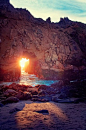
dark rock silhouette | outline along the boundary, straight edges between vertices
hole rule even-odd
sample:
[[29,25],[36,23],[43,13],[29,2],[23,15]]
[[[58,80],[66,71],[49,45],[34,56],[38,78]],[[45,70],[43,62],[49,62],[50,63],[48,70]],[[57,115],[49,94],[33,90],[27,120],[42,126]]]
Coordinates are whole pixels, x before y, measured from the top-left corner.
[[[30,59],[30,63],[29,67],[25,70],[29,73],[33,73],[37,75],[38,77],[48,79],[58,79],[71,78],[77,78],[77,77],[81,72],[82,71],[86,69],[86,24],[78,22],[74,22],[70,20],[66,17],[67,18],[61,18],[59,22],[55,23],[51,22],[50,16],[45,22],[43,19],[39,18],[34,18],[31,14],[30,12],[25,9],[21,9],[15,8],[9,3],[9,0],[1,0],[0,3],[0,80],[11,81],[19,80],[18,79],[20,75],[20,71],[19,60],[23,57],[29,58]],[[70,69],[72,73],[69,74]],[[86,75],[85,73],[84,78]]]
[[46,22],[51,23],[51,18],[49,16],[46,20]]
[[9,0],[0,0],[0,4],[9,4]]

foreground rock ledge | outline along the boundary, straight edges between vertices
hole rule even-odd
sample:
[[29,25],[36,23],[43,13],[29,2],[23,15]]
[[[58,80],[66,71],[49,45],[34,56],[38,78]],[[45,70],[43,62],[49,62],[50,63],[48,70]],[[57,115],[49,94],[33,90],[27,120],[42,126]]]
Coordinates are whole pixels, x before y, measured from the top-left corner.
[[82,80],[80,81],[68,82],[68,81],[66,82],[60,81],[57,83],[53,84],[50,86],[42,85],[38,85],[34,87],[30,86],[21,85],[17,84],[14,83],[8,86],[4,85],[0,86],[0,99],[1,105],[0,105],[1,107],[6,104],[10,103],[19,102],[21,100],[29,100],[34,101],[47,102],[52,101],[60,103],[73,103],[86,102],[86,80]]

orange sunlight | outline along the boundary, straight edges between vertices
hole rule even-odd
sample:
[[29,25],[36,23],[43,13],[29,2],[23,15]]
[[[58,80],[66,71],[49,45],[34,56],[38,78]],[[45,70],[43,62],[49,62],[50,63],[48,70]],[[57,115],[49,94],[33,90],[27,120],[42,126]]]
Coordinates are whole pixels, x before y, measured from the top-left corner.
[[20,65],[22,69],[24,68],[26,64],[29,64],[29,59],[23,58],[20,60]]
[[[34,127],[37,125],[40,126],[41,125],[44,126],[43,129],[45,126],[48,126],[48,128],[51,128],[51,126],[55,124],[55,126],[57,126],[58,127],[58,124],[57,121],[58,121],[63,124],[65,122],[68,121],[68,118],[66,114],[65,111],[62,110],[61,108],[65,108],[65,104],[63,105],[64,107],[62,107],[62,105],[60,105],[58,106],[58,104],[52,103],[51,102],[48,103],[47,101],[46,103],[31,103],[30,101],[29,104],[25,103],[25,107],[22,110],[16,113],[16,116],[15,116],[17,121],[17,126],[18,126],[18,128],[20,128],[20,129],[26,129],[26,126],[30,127],[30,126],[35,129]],[[49,111],[49,114],[42,114],[42,113],[39,113],[37,111],[40,111],[40,110],[48,110]],[[61,106],[61,108],[59,106]],[[44,120],[46,118],[46,120]],[[65,109],[64,109],[65,110]],[[40,123],[41,122],[41,123]],[[40,129],[40,128],[39,129]]]

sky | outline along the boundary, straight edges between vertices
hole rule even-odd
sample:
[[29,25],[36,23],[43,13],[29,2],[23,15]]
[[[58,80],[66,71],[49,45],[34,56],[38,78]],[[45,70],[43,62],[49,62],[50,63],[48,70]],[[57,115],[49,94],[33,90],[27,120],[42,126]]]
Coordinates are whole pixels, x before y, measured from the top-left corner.
[[54,22],[59,22],[60,20],[60,18],[68,17],[70,20],[77,21],[81,22],[86,23],[86,0],[10,0],[10,3],[16,8],[25,8],[30,11],[31,14],[36,18],[41,18],[45,20],[49,17],[51,17],[51,21]]

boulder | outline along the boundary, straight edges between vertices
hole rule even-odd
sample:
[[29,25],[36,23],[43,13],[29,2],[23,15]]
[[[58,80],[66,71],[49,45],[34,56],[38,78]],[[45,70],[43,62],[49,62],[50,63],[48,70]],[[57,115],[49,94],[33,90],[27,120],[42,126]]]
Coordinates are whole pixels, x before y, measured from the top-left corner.
[[51,85],[51,87],[58,89],[57,90],[61,89],[64,84],[63,80],[59,80],[59,81]]
[[39,96],[37,95],[32,95],[32,98],[39,98]]
[[24,94],[24,100],[27,100],[32,98],[32,96],[30,92],[25,91]]
[[39,97],[38,95],[32,95],[32,99],[30,100],[34,101],[38,101]]
[[46,91],[44,90],[40,90],[38,94],[39,96],[43,96],[47,95]]
[[27,100],[32,98],[32,96],[30,92],[25,91],[23,92],[24,91],[19,91],[17,95],[15,96],[21,100]]
[[19,101],[20,100],[16,97],[13,96],[9,97],[5,100],[1,102],[4,104],[11,103],[15,103]]
[[21,91],[20,90],[16,96],[19,100],[23,100],[24,98],[24,93]]
[[27,92],[29,92],[33,95],[37,95],[38,93],[38,92],[37,88],[33,87],[34,88],[29,88],[28,87]]
[[50,86],[43,85],[39,85],[38,90],[38,91],[43,90],[48,90],[46,89]]
[[16,90],[17,88],[17,84],[15,83],[13,83],[7,87],[11,88],[9,89],[13,89]]
[[52,97],[52,101],[57,102],[58,102],[58,99],[59,95],[55,95],[53,96]]
[[14,90],[12,89],[8,89],[4,92],[4,96],[8,97],[10,96],[14,96],[18,93]]

